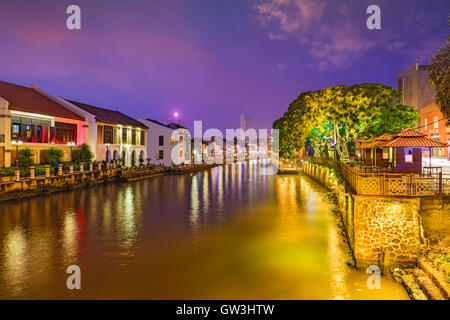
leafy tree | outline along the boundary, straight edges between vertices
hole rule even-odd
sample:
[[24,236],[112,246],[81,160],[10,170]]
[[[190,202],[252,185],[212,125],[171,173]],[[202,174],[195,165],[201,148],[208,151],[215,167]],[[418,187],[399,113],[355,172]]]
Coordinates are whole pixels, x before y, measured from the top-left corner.
[[54,147],[52,147],[48,149],[46,157],[46,161],[52,166],[57,162],[61,162],[63,155],[63,154],[62,150]]
[[340,159],[345,162],[349,161],[348,143],[362,137],[372,137],[386,132],[392,133],[406,127],[413,127],[419,118],[415,108],[399,104],[400,93],[389,86],[378,84],[365,83],[351,86],[340,85],[326,88],[312,92],[301,93],[298,98],[290,104],[287,112],[279,119],[274,122],[273,127],[279,129],[280,139],[280,155],[284,157],[293,158],[295,150],[301,150],[307,141],[311,142],[317,154],[325,152],[335,135],[336,150]]
[[81,145],[80,149],[75,151],[73,155],[73,159],[74,161],[79,163],[83,162],[85,167],[87,167],[92,160],[94,156],[90,146],[86,144],[82,144],[84,145]]
[[[439,106],[442,113],[447,119],[446,125],[450,125],[450,32],[446,38],[446,43],[438,49],[433,56],[429,64],[429,80],[432,84],[436,86],[436,101]],[[449,24],[450,26],[450,19]]]

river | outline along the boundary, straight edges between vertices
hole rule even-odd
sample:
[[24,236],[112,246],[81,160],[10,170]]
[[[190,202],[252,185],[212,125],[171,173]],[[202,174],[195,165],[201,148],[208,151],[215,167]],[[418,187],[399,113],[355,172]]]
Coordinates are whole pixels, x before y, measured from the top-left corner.
[[[269,176],[260,174],[263,169],[257,160],[217,167],[193,174],[181,176],[161,176],[133,182],[106,185],[21,200],[0,203],[0,299],[294,299],[409,299],[401,285],[387,277],[382,277],[380,289],[368,289],[366,283],[369,274],[350,268],[346,263],[350,258],[347,246],[343,240],[331,202],[326,196],[327,190],[306,176]],[[79,265],[81,272],[81,290],[68,290],[66,286],[67,275],[66,270],[69,265]]]

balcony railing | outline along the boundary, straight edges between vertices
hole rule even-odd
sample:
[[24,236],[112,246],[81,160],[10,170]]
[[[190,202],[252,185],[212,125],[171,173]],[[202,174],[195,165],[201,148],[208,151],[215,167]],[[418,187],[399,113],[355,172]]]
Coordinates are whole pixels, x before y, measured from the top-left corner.
[[345,164],[340,164],[341,173],[343,177],[351,187],[356,194],[365,195],[380,195],[403,196],[450,196],[450,175],[443,174],[442,172],[432,173],[431,170],[425,174],[380,173],[371,172],[373,173],[360,172],[353,168]]

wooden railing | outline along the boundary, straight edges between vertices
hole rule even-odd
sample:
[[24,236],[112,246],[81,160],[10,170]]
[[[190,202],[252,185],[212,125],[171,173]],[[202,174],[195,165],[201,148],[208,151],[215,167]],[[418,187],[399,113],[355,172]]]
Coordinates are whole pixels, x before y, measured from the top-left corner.
[[341,163],[340,168],[341,174],[356,194],[367,195],[384,195],[407,196],[450,196],[450,176],[439,172],[435,174],[413,174],[391,173],[370,173],[360,172],[345,164]]

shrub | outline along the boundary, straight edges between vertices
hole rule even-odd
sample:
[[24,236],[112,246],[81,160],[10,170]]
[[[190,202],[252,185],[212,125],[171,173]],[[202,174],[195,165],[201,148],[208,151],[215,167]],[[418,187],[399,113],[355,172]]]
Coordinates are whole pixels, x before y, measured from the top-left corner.
[[36,169],[35,174],[36,176],[40,176],[45,175],[45,165],[36,165]]
[[0,172],[1,176],[14,176],[15,174],[15,169],[17,168],[13,167],[3,167],[5,168],[0,168]]
[[52,148],[49,148],[46,156],[46,160],[52,167],[57,162],[61,162],[63,155],[63,153],[61,149],[58,149],[54,147],[50,147]]
[[83,162],[85,167],[87,167],[92,160],[94,156],[90,146],[86,144],[83,144],[80,148],[80,149],[75,151],[73,155],[73,160],[78,163]]
[[32,151],[28,148],[26,148],[20,151],[18,160],[19,164],[19,168],[21,176],[28,176],[30,172],[30,166],[33,166],[34,164]]

